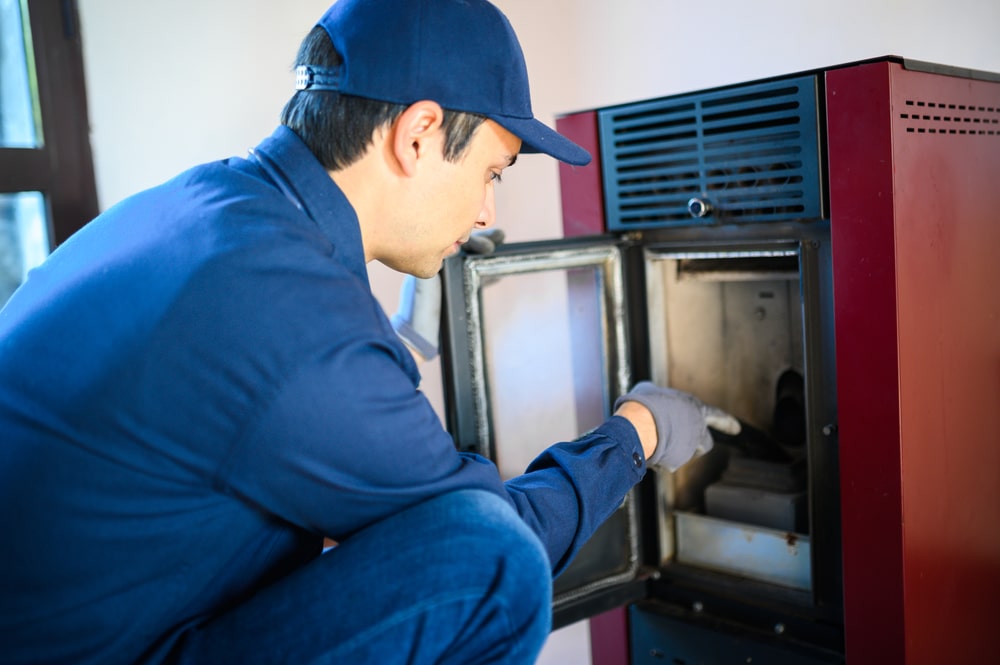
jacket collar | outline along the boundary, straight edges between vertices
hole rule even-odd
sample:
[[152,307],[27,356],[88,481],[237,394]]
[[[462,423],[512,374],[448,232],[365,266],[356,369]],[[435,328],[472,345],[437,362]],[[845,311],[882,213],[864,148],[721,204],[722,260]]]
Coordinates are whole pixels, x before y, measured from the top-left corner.
[[272,134],[251,151],[251,161],[255,160],[294,205],[315,222],[333,246],[336,258],[367,284],[368,279],[358,217],[356,213],[344,194],[301,139],[291,129],[280,125]]

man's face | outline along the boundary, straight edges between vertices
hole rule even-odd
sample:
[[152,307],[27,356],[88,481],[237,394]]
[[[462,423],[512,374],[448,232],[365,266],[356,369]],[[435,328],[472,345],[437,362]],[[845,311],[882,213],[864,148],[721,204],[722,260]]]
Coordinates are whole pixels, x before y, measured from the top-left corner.
[[443,158],[443,141],[431,155],[435,157],[422,163],[417,182],[417,194],[408,203],[408,210],[403,210],[397,230],[398,250],[390,257],[384,257],[382,262],[399,271],[422,277],[431,277],[440,269],[443,259],[458,252],[461,244],[467,241],[473,230],[490,226],[496,220],[494,189],[503,170],[512,164],[521,146],[521,140],[491,120],[486,120],[476,131],[468,148],[456,162],[449,162]]

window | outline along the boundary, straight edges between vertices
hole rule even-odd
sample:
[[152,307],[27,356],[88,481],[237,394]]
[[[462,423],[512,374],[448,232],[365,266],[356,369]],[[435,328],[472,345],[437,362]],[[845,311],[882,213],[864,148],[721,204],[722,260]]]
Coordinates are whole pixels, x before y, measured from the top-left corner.
[[70,0],[0,0],[0,306],[26,277],[28,271],[40,263],[51,250],[97,214],[97,200],[89,138],[82,55],[75,3]]

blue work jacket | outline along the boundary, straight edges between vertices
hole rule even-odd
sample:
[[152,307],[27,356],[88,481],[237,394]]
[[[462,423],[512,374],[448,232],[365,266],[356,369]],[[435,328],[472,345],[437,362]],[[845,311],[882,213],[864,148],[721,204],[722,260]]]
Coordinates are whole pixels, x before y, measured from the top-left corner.
[[576,441],[556,444],[541,455],[523,476],[502,483],[492,462],[458,451],[419,387],[419,371],[370,291],[357,216],[346,198],[300,139],[282,126],[245,157],[207,163],[114,205],[61,245],[0,310],[0,610],[0,663],[156,661],[184,630],[317,556],[324,536],[342,541],[364,527],[429,497],[456,489],[481,488],[506,498],[539,536],[557,573],[646,471],[641,448],[632,425],[617,417]]

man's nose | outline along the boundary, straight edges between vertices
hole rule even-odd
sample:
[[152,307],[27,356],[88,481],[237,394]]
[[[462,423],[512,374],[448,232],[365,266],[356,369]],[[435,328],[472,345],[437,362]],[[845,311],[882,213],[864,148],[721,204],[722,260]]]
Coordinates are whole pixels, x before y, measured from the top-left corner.
[[496,219],[495,196],[495,185],[491,182],[487,189],[482,208],[476,220],[476,228],[487,228],[493,225]]

